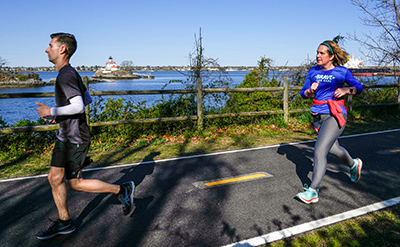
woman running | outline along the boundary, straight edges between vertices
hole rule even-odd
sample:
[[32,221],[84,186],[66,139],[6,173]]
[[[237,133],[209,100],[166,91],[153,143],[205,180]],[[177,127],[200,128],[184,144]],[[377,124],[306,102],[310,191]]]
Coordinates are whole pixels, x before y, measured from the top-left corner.
[[[306,99],[311,97],[315,93],[311,110],[314,128],[318,134],[314,150],[314,164],[312,180],[310,187],[306,184],[303,186],[305,191],[297,194],[297,197],[306,204],[318,202],[318,197],[319,187],[327,168],[327,157],[328,153],[333,154],[348,166],[350,170],[350,177],[352,182],[356,182],[360,179],[363,162],[359,158],[353,159],[345,149],[339,145],[338,138],[343,132],[347,119],[347,110],[345,106],[343,96],[348,95],[360,94],[363,90],[362,84],[356,79],[349,70],[341,66],[348,61],[348,53],[343,50],[333,41],[325,41],[319,45],[316,57],[317,65],[309,70],[303,87],[301,91],[301,96]],[[349,83],[350,87],[345,87],[345,83]]]

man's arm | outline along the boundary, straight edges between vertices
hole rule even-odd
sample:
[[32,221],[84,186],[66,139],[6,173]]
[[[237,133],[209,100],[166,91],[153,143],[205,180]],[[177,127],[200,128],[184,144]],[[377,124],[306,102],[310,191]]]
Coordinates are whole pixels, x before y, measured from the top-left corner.
[[60,107],[52,107],[50,108],[50,112],[51,116],[52,116],[73,115],[82,113],[85,111],[85,107],[83,101],[82,96],[79,95],[69,99],[70,103],[69,105]]
[[39,116],[43,118],[51,116],[71,115],[83,113],[85,109],[83,102],[82,96],[79,95],[74,97],[69,100],[70,104],[66,106],[58,107],[49,107],[45,104],[37,102],[35,103],[40,106],[37,109]]

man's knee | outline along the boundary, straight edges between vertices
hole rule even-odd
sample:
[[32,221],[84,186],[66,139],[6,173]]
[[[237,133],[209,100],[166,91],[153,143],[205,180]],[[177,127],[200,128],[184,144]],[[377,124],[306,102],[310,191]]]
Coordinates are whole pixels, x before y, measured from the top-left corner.
[[70,190],[77,191],[82,191],[81,182],[82,182],[82,178],[76,178],[74,179],[68,180],[67,183]]
[[50,168],[50,171],[48,175],[48,180],[51,186],[55,186],[59,185],[63,183],[64,173],[64,169],[60,168],[59,168],[54,167]]

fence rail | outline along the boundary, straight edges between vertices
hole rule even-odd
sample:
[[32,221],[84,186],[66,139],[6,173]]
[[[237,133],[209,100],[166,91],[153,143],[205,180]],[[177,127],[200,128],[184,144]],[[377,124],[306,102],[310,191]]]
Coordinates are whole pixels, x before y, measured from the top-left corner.
[[[93,96],[99,96],[122,95],[143,95],[166,94],[180,94],[197,93],[198,91],[194,89],[188,90],[190,89],[184,89],[180,90],[139,90],[117,91],[92,91],[89,93]],[[264,92],[283,91],[284,87],[260,87],[256,88],[212,88],[202,89],[202,92],[207,93],[218,93],[241,92]],[[52,97],[56,96],[54,92],[47,92],[45,93],[16,93],[0,94],[0,99],[11,98],[29,98]],[[290,87],[290,90],[300,90],[302,87]]]
[[[143,119],[121,120],[117,121],[97,122],[89,123],[90,127],[110,126],[114,125],[127,124],[165,122],[172,122],[192,120],[197,120],[197,124],[198,128],[202,129],[204,119],[227,118],[225,117],[263,116],[277,114],[283,114],[286,123],[290,114],[304,112],[310,109],[295,109],[289,110],[289,96],[289,91],[299,91],[303,87],[297,86],[289,87],[289,82],[288,78],[285,78],[283,87],[268,87],[246,88],[202,88],[201,79],[197,81],[197,89],[165,90],[139,90],[117,91],[90,91],[92,96],[128,95],[143,95],[166,94],[180,94],[197,93],[197,116],[171,117]],[[202,103],[203,93],[210,93],[251,92],[273,92],[276,91],[283,91],[283,109],[279,110],[248,112],[233,113],[215,114],[203,115]],[[7,134],[27,132],[50,131],[59,129],[59,124],[53,124],[51,125],[30,126],[22,127],[13,127],[0,129],[0,134]],[[48,92],[44,93],[22,93],[0,94],[0,99],[9,98],[26,98],[49,97],[53,97],[56,95],[52,92]],[[394,84],[392,85],[363,85],[364,88],[398,88],[398,96],[397,103],[377,104],[373,106],[388,105],[400,105],[400,84]],[[352,110],[352,96],[348,94],[348,109]],[[87,116],[89,111],[87,105],[86,112]],[[87,87],[87,80],[84,81]]]

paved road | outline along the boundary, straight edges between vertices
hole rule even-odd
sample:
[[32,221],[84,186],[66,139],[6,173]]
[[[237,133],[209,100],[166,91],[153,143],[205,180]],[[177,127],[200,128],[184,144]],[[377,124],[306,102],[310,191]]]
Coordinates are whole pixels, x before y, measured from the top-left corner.
[[[98,178],[108,182],[117,183],[133,180],[137,186],[135,197],[137,206],[135,212],[128,216],[123,216],[121,207],[116,197],[108,194],[93,194],[78,192],[69,192],[69,202],[70,212],[78,227],[76,232],[67,236],[59,236],[49,241],[39,241],[34,237],[36,232],[49,225],[48,217],[56,220],[57,216],[50,189],[45,177],[0,182],[0,246],[189,246],[222,246],[334,215],[392,198],[400,196],[400,149],[400,130],[341,138],[340,142],[353,156],[363,158],[364,166],[361,180],[356,184],[351,183],[347,167],[332,156],[328,157],[329,167],[320,189],[320,201],[316,204],[306,205],[293,198],[302,188],[302,184],[310,182],[314,142],[286,144],[179,159],[150,162],[159,154],[151,152],[143,163],[109,169],[84,172],[85,178]],[[254,180],[204,188],[196,185],[220,179],[260,173],[271,175]]]

